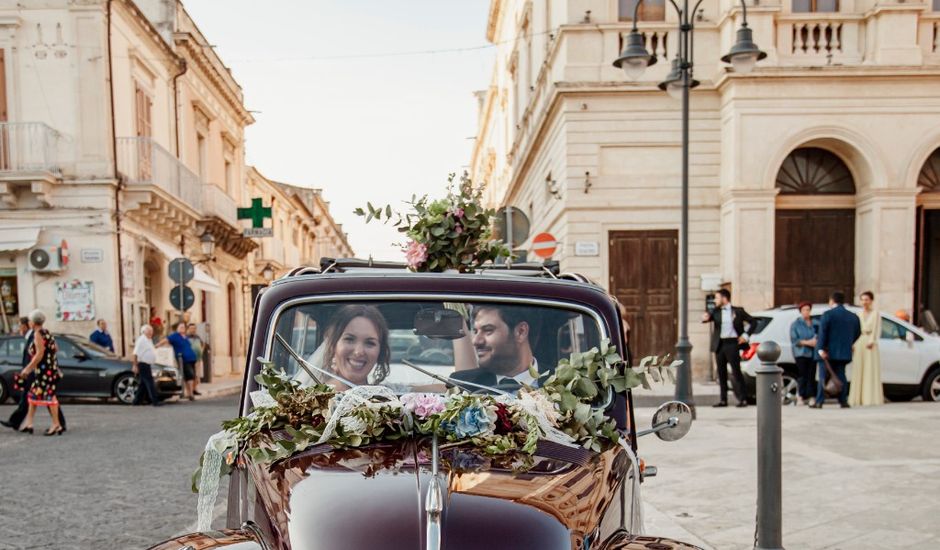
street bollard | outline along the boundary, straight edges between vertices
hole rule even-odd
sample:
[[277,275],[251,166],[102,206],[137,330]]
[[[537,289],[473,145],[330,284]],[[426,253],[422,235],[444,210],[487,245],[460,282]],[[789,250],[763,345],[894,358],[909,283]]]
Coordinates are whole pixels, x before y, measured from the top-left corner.
[[758,456],[757,517],[757,533],[755,549],[760,550],[782,550],[782,446],[781,442],[782,384],[782,369],[776,365],[781,352],[780,346],[774,341],[765,341],[759,345],[757,353],[761,364],[756,368],[757,380],[757,452]]

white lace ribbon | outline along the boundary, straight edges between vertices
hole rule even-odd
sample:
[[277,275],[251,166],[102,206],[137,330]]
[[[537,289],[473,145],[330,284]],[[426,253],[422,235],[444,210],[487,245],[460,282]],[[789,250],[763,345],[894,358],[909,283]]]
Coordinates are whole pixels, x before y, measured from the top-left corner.
[[373,403],[373,398],[384,398],[389,404],[401,406],[397,395],[389,388],[382,386],[363,386],[354,387],[336,396],[334,400],[331,413],[323,432],[316,444],[326,443],[335,433],[337,425],[343,418],[349,415],[352,411],[361,406],[372,407],[383,406],[387,403]]
[[[640,487],[641,483],[639,465],[639,461],[629,442],[625,438],[621,437],[618,443],[626,452],[631,462],[631,468],[633,473],[632,480],[632,487],[628,530],[633,534],[638,535],[643,535],[645,531],[642,509],[642,502],[640,496]],[[629,480],[624,481],[626,484]]]
[[520,392],[519,397],[505,396],[500,396],[495,399],[501,402],[506,401],[506,404],[514,403],[520,407],[528,414],[532,416],[537,422],[542,433],[543,438],[549,441],[565,445],[575,445],[575,439],[569,435],[555,427],[555,423],[550,420],[546,412],[540,408],[539,404],[530,392]]
[[236,444],[235,434],[224,430],[211,436],[207,442],[203,456],[202,465],[198,489],[197,512],[197,531],[202,532],[210,530],[212,518],[219,487],[223,457],[222,452],[226,449]]

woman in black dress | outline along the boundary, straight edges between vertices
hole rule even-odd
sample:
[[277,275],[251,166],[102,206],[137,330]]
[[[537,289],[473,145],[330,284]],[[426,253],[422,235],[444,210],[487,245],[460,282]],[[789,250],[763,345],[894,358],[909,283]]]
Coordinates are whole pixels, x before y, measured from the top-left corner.
[[61,435],[64,431],[59,421],[59,405],[56,394],[56,384],[62,376],[57,364],[57,346],[55,340],[49,331],[43,327],[45,316],[40,310],[34,310],[29,315],[30,325],[33,332],[33,338],[28,351],[31,360],[21,372],[21,376],[24,380],[31,372],[35,371],[36,375],[28,394],[29,409],[24,424],[21,428],[20,432],[33,433],[33,425],[35,413],[38,407],[47,407],[51,415],[52,425],[45,435]]

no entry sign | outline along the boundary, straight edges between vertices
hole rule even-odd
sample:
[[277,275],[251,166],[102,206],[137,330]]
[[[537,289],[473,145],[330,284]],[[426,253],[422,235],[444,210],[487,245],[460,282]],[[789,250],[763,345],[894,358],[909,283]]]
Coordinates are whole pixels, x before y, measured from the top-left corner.
[[544,232],[537,235],[533,238],[533,243],[532,247],[534,254],[542,258],[550,258],[556,250],[557,246],[557,242],[554,236],[546,232]]

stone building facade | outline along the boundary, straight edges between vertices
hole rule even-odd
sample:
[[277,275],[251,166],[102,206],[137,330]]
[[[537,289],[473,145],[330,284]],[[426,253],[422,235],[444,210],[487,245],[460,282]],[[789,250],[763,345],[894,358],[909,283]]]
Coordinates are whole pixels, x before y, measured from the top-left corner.
[[680,206],[681,104],[655,87],[666,77],[677,48],[677,18],[668,2],[644,0],[637,24],[657,62],[636,83],[612,66],[632,26],[633,0],[491,1],[486,35],[497,51],[491,87],[479,93],[479,130],[471,162],[472,178],[486,183],[490,204],[519,206],[532,220],[531,235],[545,230],[556,236],[563,269],[581,271],[604,285],[628,307],[635,345],[641,354],[671,352],[676,340],[677,284],[688,284],[694,368],[701,377],[708,363],[708,327],[696,322],[709,294],[720,285],[731,289],[735,302],[752,310],[807,300],[822,301],[837,288],[853,295],[872,289],[882,311],[908,310],[921,322],[940,311],[940,78],[940,2],[883,3],[870,0],[771,0],[748,6],[747,17],[756,42],[768,55],[750,74],[737,74],[719,60],[730,48],[742,19],[740,1],[704,0],[695,18],[694,77],[702,83],[691,92],[689,279],[677,281]]
[[[54,331],[88,335],[97,319],[108,320],[118,351],[128,352],[139,327],[154,315],[171,324],[182,316],[170,298],[169,261],[182,256],[194,262],[193,303],[182,317],[199,324],[213,351],[213,374],[221,375],[242,370],[250,312],[252,286],[265,283],[261,265],[255,265],[261,239],[242,237],[247,223],[238,219],[236,210],[263,196],[249,183],[253,170],[245,165],[244,128],[253,122],[237,82],[178,0],[50,0],[42,2],[0,3],[0,241],[0,285],[6,331],[19,315],[37,307],[46,311]],[[314,208],[285,199],[286,219],[313,235]],[[308,247],[290,256],[297,263],[316,263],[318,248]],[[203,238],[215,241],[211,257],[203,251]]]

